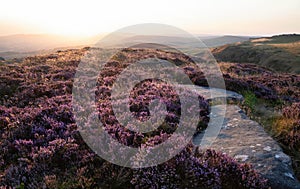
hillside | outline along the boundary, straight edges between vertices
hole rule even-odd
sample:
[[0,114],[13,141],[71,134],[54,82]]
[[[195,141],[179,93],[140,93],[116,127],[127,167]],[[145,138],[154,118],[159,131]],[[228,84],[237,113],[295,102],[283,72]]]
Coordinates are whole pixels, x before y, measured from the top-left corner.
[[[196,155],[191,153],[191,145],[171,160],[158,166],[145,169],[137,169],[123,168],[112,164],[99,157],[85,144],[80,135],[74,120],[71,101],[72,97],[72,87],[74,75],[81,58],[89,48],[59,51],[51,54],[24,58],[19,62],[6,64],[4,60],[0,66],[0,130],[2,137],[0,143],[0,158],[1,162],[0,175],[0,186],[8,186],[17,187],[23,185],[28,188],[35,188],[39,186],[50,188],[68,187],[79,188],[89,187],[96,188],[110,187],[133,188],[149,186],[158,183],[162,186],[170,187],[190,187],[191,178],[193,187],[218,188],[267,188],[266,181],[262,178],[247,164],[239,163],[233,158],[213,150],[201,151]],[[145,90],[139,85],[133,91],[132,96],[144,95],[142,99],[152,99],[154,94],[166,96],[163,100],[170,105],[170,114],[167,122],[155,132],[142,135],[132,132],[119,125],[114,117],[110,115],[109,96],[112,85],[120,71],[136,60],[144,57],[155,56],[179,65],[196,85],[208,86],[203,73],[195,67],[185,55],[179,53],[145,49],[125,49],[107,63],[100,75],[97,101],[99,105],[101,116],[106,129],[114,139],[131,146],[152,145],[161,142],[171,134],[178,120],[178,100],[174,91],[167,85],[163,83],[156,85],[154,81],[145,81],[146,86],[152,86]],[[299,76],[286,74],[277,75],[271,71],[252,64],[238,64],[220,63],[221,69],[223,73],[227,89],[235,91],[245,95],[245,106],[252,110],[258,98],[260,104],[267,103],[281,102],[283,107],[293,104],[296,108],[300,95]],[[300,137],[296,122],[300,119],[287,109],[283,109],[287,112],[277,120],[294,118],[295,125],[291,125],[283,132],[279,129],[274,138],[293,152],[299,152]],[[199,133],[207,127],[209,104],[204,98],[198,98],[201,105],[201,121],[197,129]],[[138,100],[132,102],[132,110],[136,116],[149,115],[148,110],[142,107],[148,103]],[[300,173],[297,156],[292,156],[296,173]],[[170,186],[168,180],[164,179],[165,174],[175,182]],[[88,69],[89,74],[95,69]],[[289,140],[290,136],[294,137],[293,141]],[[169,172],[176,167],[175,172]],[[119,177],[126,171],[126,175]],[[185,183],[184,178],[188,178]]]
[[258,38],[249,40],[244,42],[227,45],[215,48],[212,51],[215,57],[219,61],[229,62],[246,63],[254,63],[268,68],[278,72],[300,73],[300,35],[295,34],[291,35],[282,35],[270,37]]

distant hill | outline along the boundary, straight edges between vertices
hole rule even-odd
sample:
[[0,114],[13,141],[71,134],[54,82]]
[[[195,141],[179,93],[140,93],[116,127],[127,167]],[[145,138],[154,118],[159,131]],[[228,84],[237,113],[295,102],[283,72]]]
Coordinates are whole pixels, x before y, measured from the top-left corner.
[[111,36],[109,36],[103,40],[101,40],[101,44],[96,44],[100,47],[114,47],[112,48],[128,47],[141,43],[146,43],[165,44],[169,44],[173,46],[174,47],[186,47],[190,48],[197,47],[203,47],[206,45],[199,43],[199,41],[194,38],[187,36],[173,36],[153,35],[128,35],[114,34]]
[[279,72],[300,73],[300,34],[290,34],[288,35],[281,35],[270,37],[265,37],[252,39],[240,43],[225,45],[211,50],[218,61],[230,62],[245,63],[254,63],[274,70]]
[[36,55],[53,52],[58,49],[77,48],[88,45],[93,43],[96,38],[100,38],[101,36],[88,37],[84,38],[72,37],[58,35],[38,34],[17,34],[19,35],[0,36],[0,56],[6,59],[25,57],[27,56]]
[[[81,38],[77,38],[65,36],[56,35],[38,34],[18,34],[20,35],[0,36],[0,56],[6,58],[4,59],[20,58],[28,56],[51,53],[58,49],[79,48],[84,47],[82,46],[92,45],[102,38],[103,34],[91,37]],[[136,44],[136,42],[145,43],[149,42],[157,41],[157,43],[171,43],[175,45],[180,47],[184,46],[190,48],[202,46],[214,47],[226,44],[229,44],[249,40],[249,37],[227,36],[199,36],[199,38],[204,44],[199,43],[196,39],[183,36],[178,36],[140,35],[136,35],[124,33],[125,34],[114,34],[113,39],[109,38],[108,37],[107,44],[103,40],[100,44],[109,47],[116,47],[131,46],[132,44]]]
[[[250,39],[250,37],[236,36],[203,36],[199,37],[199,40],[201,40],[204,44],[204,45],[200,43],[199,42],[193,38],[186,36],[164,36],[152,35],[154,36],[149,35],[145,35],[123,36],[118,36],[118,35],[114,37],[118,39],[116,40],[111,40],[113,39],[108,40],[109,42],[109,46],[118,46],[121,44],[125,44],[129,46],[134,42],[138,42],[145,43],[148,41],[152,41],[150,42],[156,41],[159,43],[170,43],[175,45],[188,47],[190,48],[197,47],[205,46],[210,47],[215,47],[227,44],[229,44],[246,41]],[[116,43],[111,43],[114,42]]]
[[234,43],[246,41],[250,39],[249,37],[239,36],[220,36],[222,37],[217,37],[205,39],[202,39],[203,42],[209,47],[215,47],[228,44],[232,44]]
[[36,34],[29,35],[21,34],[19,35],[1,36],[0,39],[0,52],[10,51],[21,52],[26,52],[44,50],[52,49],[54,48],[68,46],[72,46],[76,45],[81,44],[81,41],[70,37],[62,36],[58,35]]

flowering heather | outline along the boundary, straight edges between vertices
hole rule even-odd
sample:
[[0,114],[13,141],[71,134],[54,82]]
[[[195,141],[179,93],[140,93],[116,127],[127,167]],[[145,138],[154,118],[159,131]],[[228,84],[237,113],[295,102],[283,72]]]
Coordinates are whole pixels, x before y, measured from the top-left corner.
[[238,188],[267,188],[266,180],[262,179],[248,164],[238,164],[234,159],[213,150],[198,151],[194,154],[190,145],[179,154],[167,162],[163,164],[153,167],[135,170],[134,170],[131,182],[139,188]]
[[[99,157],[86,145],[78,131],[72,111],[72,88],[74,75],[81,58],[88,48],[73,50],[60,51],[50,55],[25,58],[21,63],[8,64],[0,65],[0,187],[19,187],[23,185],[28,188],[182,188],[266,188],[266,181],[259,176],[249,165],[239,164],[227,156],[211,150],[193,152],[191,144],[169,161],[154,167],[139,169],[124,168],[110,163]],[[111,88],[119,73],[129,65],[139,59],[155,57],[170,61],[184,69],[194,83],[205,83],[205,80],[189,58],[181,54],[156,50],[130,49],[125,49],[109,61],[99,75],[97,82],[96,100],[100,118],[106,130],[112,137],[120,142],[129,146],[153,146],[163,142],[176,130],[180,116],[180,101],[174,89],[162,81],[146,80],[135,86],[130,95],[130,108],[136,119],[145,120],[150,116],[148,105],[151,100],[158,99],[166,105],[168,112],[164,123],[155,131],[146,134],[130,131],[119,124],[112,111],[110,100]],[[200,122],[197,129],[200,133],[208,124],[209,105],[203,98],[199,96],[200,118]]]
[[292,74],[283,74],[275,73],[265,68],[252,64],[225,63],[219,63],[220,66],[223,73],[227,89],[238,92],[245,91],[249,90],[254,92],[257,97],[268,100],[272,101],[276,100],[280,100],[290,102],[295,102],[299,101],[300,97],[300,76]]

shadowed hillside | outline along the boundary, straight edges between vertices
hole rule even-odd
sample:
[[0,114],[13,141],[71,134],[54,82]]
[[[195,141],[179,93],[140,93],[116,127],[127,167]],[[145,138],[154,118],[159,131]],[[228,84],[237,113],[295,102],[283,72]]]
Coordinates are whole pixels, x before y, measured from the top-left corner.
[[295,34],[291,35],[283,35],[253,39],[240,43],[222,46],[216,48],[212,51],[214,55],[218,61],[230,62],[245,63],[254,63],[271,69],[275,71],[282,72],[296,73],[300,73],[300,35]]

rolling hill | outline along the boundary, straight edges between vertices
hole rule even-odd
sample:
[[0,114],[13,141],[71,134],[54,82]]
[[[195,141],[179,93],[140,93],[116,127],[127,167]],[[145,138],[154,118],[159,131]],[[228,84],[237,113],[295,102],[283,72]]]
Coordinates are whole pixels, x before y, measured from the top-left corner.
[[233,44],[226,45],[219,47],[213,49],[212,52],[217,60],[226,62],[247,63],[254,63],[271,69],[278,72],[286,72],[300,74],[300,35],[296,34],[291,34],[289,35],[281,35],[270,37],[257,38],[246,41]]
[[[81,48],[95,43],[104,36],[102,34],[90,37],[75,38],[57,35],[39,34],[18,34],[20,35],[0,36],[0,56],[6,59],[21,58],[29,56],[33,56],[37,55],[53,53],[60,49]],[[136,42],[144,43],[155,40],[159,42],[163,42],[166,43],[171,42],[177,45],[181,46],[184,44],[191,48],[195,47],[199,47],[199,42],[189,38],[181,36],[160,36],[158,35],[154,36],[126,34],[113,34],[114,39],[113,40],[109,38],[109,44],[105,44],[105,41],[102,41],[102,45],[117,47],[123,46],[124,44],[129,46]],[[249,37],[229,36],[206,36],[203,35],[198,38],[204,43],[203,46],[214,47],[249,40]]]

